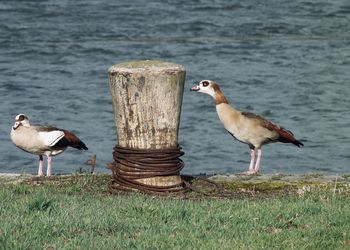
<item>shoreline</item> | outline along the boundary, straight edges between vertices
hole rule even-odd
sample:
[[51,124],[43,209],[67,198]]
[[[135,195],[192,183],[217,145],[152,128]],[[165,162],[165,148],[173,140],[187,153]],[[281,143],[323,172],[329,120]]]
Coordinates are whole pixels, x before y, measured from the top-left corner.
[[[268,182],[273,183],[301,183],[299,182],[307,183],[311,183],[330,184],[334,183],[345,184],[350,184],[350,173],[346,174],[338,175],[330,175],[317,173],[301,174],[291,174],[276,173],[272,174],[250,175],[230,174],[206,175],[205,174],[193,175],[180,175],[186,177],[191,177],[208,179],[212,181],[219,182],[229,182],[227,183],[241,182],[253,184],[260,183]],[[48,178],[46,177],[39,177],[33,174],[5,173],[0,173],[0,184],[7,183],[20,183],[27,180],[35,178],[43,179],[55,179],[64,177],[77,176],[88,176],[92,174],[86,174],[74,173],[70,174],[54,175]],[[109,175],[111,174],[105,173],[98,173],[97,175]]]

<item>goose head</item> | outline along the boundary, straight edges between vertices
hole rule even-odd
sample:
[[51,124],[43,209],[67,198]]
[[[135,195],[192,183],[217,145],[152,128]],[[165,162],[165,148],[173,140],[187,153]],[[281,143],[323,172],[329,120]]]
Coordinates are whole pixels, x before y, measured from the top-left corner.
[[190,88],[190,91],[195,91],[207,94],[215,98],[216,93],[220,91],[220,89],[219,87],[214,81],[210,80],[202,80],[196,85]]
[[195,91],[207,94],[211,96],[214,100],[216,105],[223,103],[224,103],[228,104],[228,102],[221,90],[218,84],[211,80],[202,80],[196,85],[191,88],[190,87],[190,91]]
[[20,114],[16,116],[15,121],[15,122],[12,128],[15,130],[20,126],[26,126],[26,127],[30,126],[28,117],[27,116],[23,114]]

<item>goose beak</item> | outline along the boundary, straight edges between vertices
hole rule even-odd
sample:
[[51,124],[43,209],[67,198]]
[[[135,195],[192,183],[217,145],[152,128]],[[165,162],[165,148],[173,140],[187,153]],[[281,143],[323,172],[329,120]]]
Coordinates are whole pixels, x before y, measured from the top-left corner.
[[190,91],[199,91],[200,90],[200,86],[198,85],[196,85],[192,87],[191,86]]
[[18,121],[17,120],[13,126],[13,128],[14,130],[18,128],[21,123]]

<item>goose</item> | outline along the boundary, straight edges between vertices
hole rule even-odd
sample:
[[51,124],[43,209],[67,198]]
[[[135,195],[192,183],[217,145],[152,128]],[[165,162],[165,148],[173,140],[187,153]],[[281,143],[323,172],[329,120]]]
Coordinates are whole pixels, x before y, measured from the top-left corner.
[[[303,143],[295,138],[292,132],[256,114],[248,112],[241,112],[230,106],[226,98],[220,88],[218,84],[211,80],[203,80],[189,89],[191,91],[195,91],[207,94],[213,97],[216,107],[217,114],[225,129],[237,140],[248,145],[250,149],[250,162],[248,171],[243,174],[251,175],[259,173],[262,154],[262,146],[266,144],[277,142],[287,143],[291,143],[299,147],[304,146]],[[256,162],[255,160],[255,156],[257,153]]]
[[39,163],[38,176],[43,176],[43,155],[47,155],[47,171],[46,175],[51,177],[51,165],[52,157],[61,154],[69,146],[81,150],[89,150],[86,146],[76,135],[69,131],[62,129],[50,126],[34,125],[30,125],[28,117],[24,114],[20,114],[16,116],[14,125],[12,127],[10,135],[13,143],[19,148],[26,152],[40,156],[39,157]]

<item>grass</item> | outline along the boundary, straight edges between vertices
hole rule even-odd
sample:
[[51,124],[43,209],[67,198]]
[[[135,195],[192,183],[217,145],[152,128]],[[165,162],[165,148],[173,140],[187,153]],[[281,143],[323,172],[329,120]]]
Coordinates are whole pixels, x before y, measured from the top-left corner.
[[271,196],[258,194],[267,191],[266,186],[252,196],[245,195],[249,187],[236,185],[224,187],[233,194],[232,198],[207,198],[201,195],[195,196],[166,198],[139,194],[117,195],[110,195],[106,188],[110,177],[106,175],[97,176],[77,176],[66,178],[34,178],[26,183],[16,184],[0,184],[0,249],[350,249],[350,189],[345,187],[338,192],[324,186],[303,189],[285,194],[275,192],[280,183],[273,187]]

